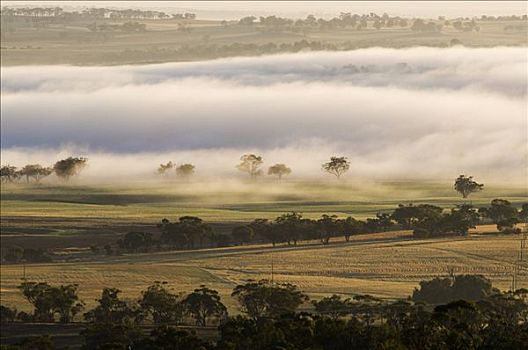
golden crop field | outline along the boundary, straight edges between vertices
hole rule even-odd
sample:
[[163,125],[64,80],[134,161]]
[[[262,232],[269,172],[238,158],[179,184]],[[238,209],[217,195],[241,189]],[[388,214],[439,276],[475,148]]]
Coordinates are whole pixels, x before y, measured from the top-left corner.
[[[231,311],[236,311],[235,302],[228,296],[234,286],[250,279],[270,279],[273,275],[274,281],[293,283],[314,298],[335,293],[348,295],[361,294],[370,294],[385,298],[407,297],[421,280],[439,276],[446,276],[451,272],[458,274],[482,274],[493,281],[494,286],[504,290],[509,288],[515,259],[519,248],[519,236],[482,233],[492,231],[493,227],[479,227],[475,233],[466,238],[423,240],[412,239],[407,231],[394,232],[354,236],[348,244],[337,237],[329,245],[325,246],[311,242],[296,246],[279,246],[273,249],[268,245],[258,245],[189,251],[178,251],[128,255],[102,258],[98,261],[26,265],[26,279],[33,281],[45,281],[51,284],[64,284],[75,283],[79,285],[79,295],[86,303],[87,308],[93,307],[103,287],[115,287],[121,289],[126,298],[137,298],[144,289],[155,281],[166,281],[174,291],[188,292],[203,284],[218,290]],[[17,289],[23,275],[23,265],[1,265],[2,304],[14,306],[20,309],[29,309],[29,304],[24,301]],[[519,272],[518,287],[528,287],[528,270]]]

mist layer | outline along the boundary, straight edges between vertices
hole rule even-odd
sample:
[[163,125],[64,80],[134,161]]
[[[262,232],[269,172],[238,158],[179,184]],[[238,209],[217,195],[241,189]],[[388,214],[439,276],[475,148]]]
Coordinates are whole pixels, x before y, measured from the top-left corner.
[[131,174],[145,174],[164,161],[192,162],[204,173],[232,173],[241,153],[254,152],[262,154],[267,165],[282,162],[289,164],[297,176],[313,176],[321,173],[319,164],[332,155],[345,155],[352,161],[351,176],[398,177],[442,177],[471,173],[491,178],[523,179],[526,175],[527,139],[527,58],[525,48],[468,49],[460,48],[369,49],[346,52],[321,52],[141,66],[97,67],[43,66],[2,68],[2,162],[20,165],[30,162],[52,162],[68,153],[82,154],[90,158],[92,176],[102,169],[129,167]]

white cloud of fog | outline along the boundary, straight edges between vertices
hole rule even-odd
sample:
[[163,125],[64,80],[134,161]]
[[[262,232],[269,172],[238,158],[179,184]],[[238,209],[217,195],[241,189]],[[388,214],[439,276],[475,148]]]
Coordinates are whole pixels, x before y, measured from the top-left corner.
[[94,67],[34,66],[2,68],[2,88],[4,93],[37,91],[42,92],[69,92],[73,91],[88,92],[127,85],[145,85],[154,86],[165,83],[178,82],[187,78],[218,80],[253,86],[265,86],[279,83],[304,82],[320,82],[358,86],[389,87],[416,89],[434,89],[443,88],[456,90],[469,88],[512,95],[527,95],[525,75],[527,58],[525,48],[484,48],[472,49],[461,47],[443,49],[423,48],[391,49],[379,48],[342,52],[315,52],[244,58],[233,58],[202,62],[174,63],[138,66]]
[[352,160],[354,173],[361,176],[390,177],[452,176],[460,172],[469,172],[492,178],[504,176],[521,180],[526,173],[527,123],[527,57],[525,48],[466,49],[413,48],[404,50],[374,49],[332,53],[324,52],[141,66],[97,67],[2,67],[2,163],[23,164],[30,161],[45,163],[53,161],[68,153],[81,152],[90,158],[90,173],[111,175],[108,170],[126,167],[136,174],[147,174],[160,163],[169,160],[195,163],[202,173],[235,173],[234,165],[241,153],[252,151],[263,154],[267,164],[283,162],[291,164],[298,176],[320,174],[320,163],[333,154],[344,154]]

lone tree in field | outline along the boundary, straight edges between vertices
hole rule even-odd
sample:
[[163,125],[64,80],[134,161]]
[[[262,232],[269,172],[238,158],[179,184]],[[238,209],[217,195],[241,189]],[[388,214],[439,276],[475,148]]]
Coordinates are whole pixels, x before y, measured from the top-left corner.
[[473,177],[471,176],[466,177],[465,175],[460,175],[455,181],[454,188],[456,191],[460,193],[463,197],[463,198],[467,198],[471,193],[480,191],[482,190],[484,185],[480,184],[473,180]]
[[157,170],[158,174],[160,175],[164,175],[168,173],[168,171],[174,168],[175,164],[171,161],[167,162],[169,163],[164,164],[160,164],[160,165]]
[[241,163],[237,167],[238,170],[248,173],[252,179],[254,179],[263,172],[259,168],[263,161],[262,157],[254,154],[244,154],[240,159]]
[[187,178],[191,177],[194,174],[195,170],[195,166],[191,164],[186,163],[181,165],[176,168],[176,174],[178,177]]
[[14,181],[17,177],[17,168],[14,166],[9,165],[5,165],[0,168],[0,173],[1,183],[5,182],[10,183]]
[[350,167],[350,163],[347,159],[346,157],[331,157],[329,162],[322,164],[322,169],[329,173],[335,175],[339,180],[341,176],[341,175],[348,171]]
[[29,182],[31,177],[34,179],[36,183],[39,183],[41,179],[50,175],[53,173],[53,169],[48,167],[43,167],[39,164],[30,164],[25,166],[20,170],[19,174],[26,177],[26,182],[30,183]]
[[287,175],[291,173],[291,169],[286,166],[287,165],[280,163],[282,164],[276,164],[268,168],[268,175],[276,175],[280,181],[283,175]]
[[55,163],[53,169],[56,175],[60,178],[67,180],[71,177],[78,175],[83,168],[87,165],[88,159],[83,157],[69,157],[69,158],[61,160]]

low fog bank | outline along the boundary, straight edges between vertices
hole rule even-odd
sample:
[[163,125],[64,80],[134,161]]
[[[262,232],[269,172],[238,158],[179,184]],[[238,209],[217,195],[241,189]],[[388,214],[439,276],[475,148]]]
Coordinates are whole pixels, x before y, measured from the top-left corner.
[[[447,145],[442,153],[434,153],[420,152],[420,145],[425,149],[429,148],[427,141],[416,146],[413,154],[404,154],[397,148],[384,154],[364,155],[344,151],[338,146],[315,141],[289,147],[270,149],[206,149],[168,152],[112,153],[90,150],[80,147],[71,146],[60,149],[28,149],[14,148],[2,150],[2,163],[21,167],[26,164],[37,163],[46,166],[51,166],[57,161],[73,154],[88,157],[88,165],[78,178],[72,180],[76,183],[95,184],[135,183],[144,185],[169,181],[198,182],[224,185],[230,182],[235,186],[241,183],[251,183],[249,175],[239,171],[236,167],[242,154],[246,152],[262,155],[264,162],[261,167],[263,174],[258,178],[258,182],[277,182],[277,178],[266,174],[268,167],[277,163],[284,163],[292,169],[292,173],[284,177],[283,182],[312,180],[332,183],[337,181],[334,176],[323,171],[321,166],[332,155],[346,155],[351,163],[350,169],[340,181],[365,184],[370,181],[411,180],[452,182],[458,174],[469,174],[477,176],[478,180],[486,183],[501,184],[507,183],[513,186],[526,186],[526,166],[521,153],[506,157],[498,150],[484,150],[479,154],[474,154],[474,150],[456,150]],[[188,163],[196,165],[195,173],[190,180],[178,179],[174,170],[169,171],[165,176],[157,173],[158,165],[171,161],[177,165]],[[46,183],[55,181],[54,177],[45,180]],[[519,151],[524,145],[517,145]]]
[[130,86],[158,86],[164,83],[180,83],[184,80],[194,79],[206,84],[210,81],[224,81],[239,85],[262,86],[295,82],[320,82],[358,86],[389,87],[412,89],[471,89],[524,97],[528,91],[525,77],[527,60],[525,48],[500,47],[490,48],[469,48],[465,47],[437,48],[418,47],[405,49],[373,48],[341,52],[311,52],[253,57],[228,58],[209,61],[181,63],[171,63],[135,66],[91,67],[59,66],[38,66],[2,67],[2,94],[38,92],[58,93],[93,92],[102,89],[109,93],[118,88]]
[[256,153],[264,157],[264,170],[276,163],[285,163],[293,169],[292,178],[324,176],[320,165],[332,155],[347,156],[351,162],[350,178],[405,179],[425,178],[450,179],[461,173],[476,175],[482,181],[525,181],[527,168],[527,109],[526,52],[524,48],[465,49],[413,48],[404,50],[368,49],[348,52],[314,53],[144,66],[100,67],[19,67],[2,68],[2,141],[2,162],[20,166],[29,163],[47,165],[70,155],[88,156],[90,165],[83,173],[84,179],[152,178],[159,164],[169,162],[196,164],[196,176],[204,178],[241,177],[235,166],[243,153]]

